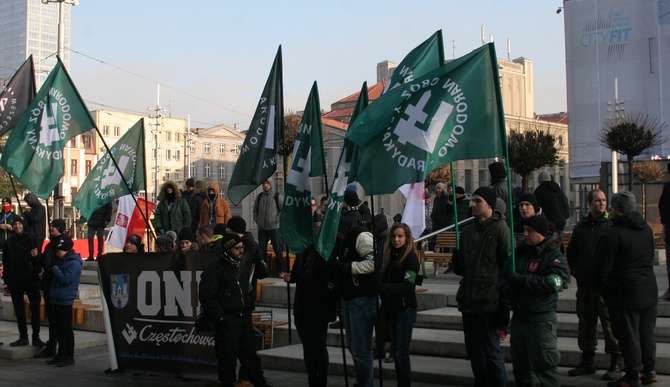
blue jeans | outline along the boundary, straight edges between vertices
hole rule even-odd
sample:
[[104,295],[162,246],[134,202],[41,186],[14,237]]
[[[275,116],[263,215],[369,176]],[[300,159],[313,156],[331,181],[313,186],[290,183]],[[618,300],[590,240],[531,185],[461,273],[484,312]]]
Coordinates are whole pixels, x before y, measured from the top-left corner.
[[283,248],[281,236],[279,229],[263,230],[258,229],[258,242],[261,249],[262,259],[267,263],[267,249],[268,241],[271,241],[276,257],[276,269],[277,273],[287,271],[284,264]]
[[362,296],[345,301],[344,304],[343,316],[346,333],[347,344],[354,361],[354,365],[356,373],[356,382],[358,387],[373,387],[373,378],[374,374],[372,350],[372,339],[373,329],[375,325],[378,304],[376,296]]
[[392,352],[394,347],[392,354],[395,360],[395,367],[397,383],[397,387],[406,387],[411,386],[411,374],[410,349],[413,327],[417,317],[417,308],[412,308],[396,313],[389,313],[389,327],[392,346]]
[[507,385],[507,377],[504,360],[501,352],[498,334],[498,328],[496,316],[496,312],[488,313],[463,313],[462,316],[466,350],[475,379],[475,386],[501,386],[503,387]]

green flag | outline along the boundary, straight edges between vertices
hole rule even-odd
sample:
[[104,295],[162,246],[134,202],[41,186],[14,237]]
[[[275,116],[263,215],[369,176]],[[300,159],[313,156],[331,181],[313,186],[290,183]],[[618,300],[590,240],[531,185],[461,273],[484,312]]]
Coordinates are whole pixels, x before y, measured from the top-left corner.
[[278,146],[283,142],[283,125],[284,125],[281,45],[277,52],[273,65],[242,147],[241,153],[235,166],[229,183],[228,196],[231,202],[236,205],[264,181],[271,177],[276,170]]
[[456,59],[425,75],[388,91],[373,103],[352,122],[346,137],[361,148],[361,158],[358,168],[357,178],[367,194],[383,194],[392,193],[403,184],[424,181],[429,172],[441,165],[457,160],[495,157],[504,154],[505,124],[494,44],[489,43],[460,58]]
[[311,210],[311,177],[323,175],[325,170],[322,133],[321,112],[317,82],[313,83],[296,137],[291,164],[284,187],[284,201],[280,215],[280,229],[282,237],[292,253],[297,253],[314,244],[314,223]]
[[[330,195],[328,199],[327,206],[316,243],[316,248],[319,253],[325,260],[329,259],[336,241],[336,238],[346,185],[356,180],[357,168],[360,150],[358,146],[346,138],[343,143],[331,189]],[[369,102],[367,82],[364,82],[351,118],[352,123],[368,105]]]
[[401,85],[424,75],[438,68],[444,64],[444,55],[442,31],[438,30],[432,36],[408,53],[406,56],[395,69],[384,90],[384,93]]
[[[145,172],[144,151],[145,147],[144,128],[144,118],[142,118],[121,137],[98,162],[82,184],[73,201],[72,205],[80,210],[81,216],[88,220],[94,211],[115,199],[144,189],[145,179]],[[119,169],[114,164],[115,159]]]
[[64,172],[63,149],[66,143],[76,136],[95,128],[95,124],[59,57],[57,63],[41,88],[13,129],[7,141],[0,165],[39,198],[46,199],[57,185]]

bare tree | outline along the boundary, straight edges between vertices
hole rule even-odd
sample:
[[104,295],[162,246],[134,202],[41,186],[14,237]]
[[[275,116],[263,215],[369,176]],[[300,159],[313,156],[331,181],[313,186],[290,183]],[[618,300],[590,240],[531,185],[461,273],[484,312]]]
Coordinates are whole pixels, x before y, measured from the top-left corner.
[[652,160],[647,160],[634,163],[632,171],[633,176],[642,182],[642,214],[645,219],[646,217],[646,189],[648,183],[659,180],[664,176],[664,173],[659,162]]
[[633,112],[624,115],[623,117],[613,117],[607,119],[599,135],[599,141],[605,146],[612,150],[626,155],[629,173],[628,178],[629,190],[633,190],[633,159],[647,149],[661,144],[663,124],[658,119],[639,112]]
[[548,131],[541,130],[541,129],[518,130],[512,129],[508,135],[509,164],[510,168],[522,177],[522,192],[527,192],[528,186],[528,177],[532,172],[545,166],[551,166],[556,165],[559,161],[558,150],[556,146],[556,137]]

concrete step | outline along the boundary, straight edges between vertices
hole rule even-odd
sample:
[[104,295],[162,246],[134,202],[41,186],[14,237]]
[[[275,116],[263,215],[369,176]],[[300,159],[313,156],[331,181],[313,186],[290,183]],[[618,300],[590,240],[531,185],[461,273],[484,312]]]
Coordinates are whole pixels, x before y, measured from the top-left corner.
[[[414,328],[410,350],[410,354],[415,355],[443,358],[467,358],[462,330],[420,328]],[[558,348],[561,354],[560,366],[572,368],[580,362],[581,351],[578,349],[577,338],[558,336]],[[670,374],[670,343],[657,343],[657,361],[656,368],[659,373]],[[279,347],[300,342],[296,329],[292,330],[292,343],[288,343],[288,325],[276,327],[274,331],[274,346]],[[604,340],[599,340],[598,346],[599,350],[596,355],[596,366],[600,369],[606,369],[610,362],[609,356],[604,353]],[[338,329],[329,329],[327,342],[329,346],[337,347],[342,345]],[[506,362],[511,363],[511,358],[509,354],[509,338],[506,343],[502,343],[501,346]]]
[[[93,298],[83,299],[80,313],[84,313],[80,317],[81,319],[81,323],[77,324],[77,318],[73,322],[74,328],[78,330],[103,333],[105,332],[104,321],[104,317],[101,304],[101,299],[98,292],[98,298]],[[3,320],[10,321],[16,321],[14,310],[11,300],[3,295],[2,300],[3,307],[0,311]],[[43,326],[48,326],[48,322],[45,315],[40,324]],[[16,332],[16,326],[14,323],[14,328]],[[85,285],[91,287],[94,285]],[[74,309],[78,309],[76,305]],[[27,322],[30,322],[29,317]]]
[[[412,381],[453,386],[472,386],[474,382],[469,361],[463,358],[447,358],[411,354]],[[302,345],[291,345],[282,347],[265,350],[259,352],[264,369],[270,369],[294,372],[305,372]],[[567,376],[568,367],[559,367],[559,372],[561,376],[561,386],[573,387],[602,387],[604,384],[601,370],[594,375],[575,377]],[[341,348],[330,346],[328,348],[330,364],[329,375],[344,375],[344,365]],[[391,380],[395,379],[394,364],[382,362],[382,375],[384,380]],[[347,371],[350,380],[353,380],[354,371],[352,358],[349,353],[345,351]],[[513,386],[512,365],[508,361],[506,365],[508,380]],[[666,381],[670,383],[670,377],[660,375],[658,385],[663,385]],[[374,364],[376,377],[379,378],[379,361],[375,360]]]
[[[458,289],[458,284],[448,283],[439,283],[417,288],[417,296],[418,310],[420,311],[450,307],[457,307],[456,297],[456,293]],[[287,299],[286,284],[281,280],[274,278],[269,278],[260,281],[262,285],[261,292],[261,299],[257,301],[257,305],[266,307],[285,308],[288,306]],[[563,292],[559,293],[559,300],[557,306],[557,312],[562,313],[576,313],[576,300],[575,295],[576,287],[574,283],[570,285],[575,289],[569,289]],[[660,317],[666,317],[670,318],[670,302],[666,301],[659,301],[657,308],[657,315]],[[293,299],[295,292],[295,284],[291,285],[291,305],[293,305]]]
[[[461,314],[455,307],[447,307],[418,312],[415,327],[420,328],[447,329],[455,329],[460,330],[462,326],[462,321]],[[579,319],[575,313],[557,313],[558,323],[558,336],[577,337]],[[670,343],[670,318],[666,317],[658,317],[656,323],[656,338],[658,342]],[[598,333],[602,339],[602,329],[600,324],[598,324]]]
[[[31,345],[19,347],[10,347],[8,344],[18,339],[18,333],[16,323],[8,321],[0,321],[0,342],[4,343],[0,348],[0,358],[5,359],[20,359],[31,358],[41,350]],[[74,333],[75,337],[75,352],[80,349],[104,345],[107,343],[106,335],[103,333],[75,329]],[[48,328],[42,328],[40,337],[45,341],[48,339]],[[29,334],[33,333],[29,324],[28,329]]]
[[95,263],[96,267],[95,269],[83,269],[81,275],[80,284],[85,285],[85,284],[94,285],[99,285],[98,271],[97,270],[97,262],[86,262],[86,264],[88,264]]

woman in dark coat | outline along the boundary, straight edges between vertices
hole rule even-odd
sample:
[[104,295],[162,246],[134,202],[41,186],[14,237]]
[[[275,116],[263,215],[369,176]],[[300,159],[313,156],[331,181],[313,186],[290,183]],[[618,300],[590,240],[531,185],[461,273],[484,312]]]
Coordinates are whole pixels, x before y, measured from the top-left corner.
[[419,262],[410,228],[406,223],[396,223],[390,229],[385,250],[386,257],[385,266],[383,270],[380,288],[381,304],[382,311],[388,314],[390,337],[396,352],[391,355],[395,360],[395,368],[398,387],[411,386],[411,368],[409,352],[413,328],[417,315],[417,305],[415,289],[417,276],[419,271]]

